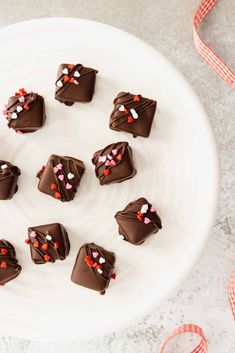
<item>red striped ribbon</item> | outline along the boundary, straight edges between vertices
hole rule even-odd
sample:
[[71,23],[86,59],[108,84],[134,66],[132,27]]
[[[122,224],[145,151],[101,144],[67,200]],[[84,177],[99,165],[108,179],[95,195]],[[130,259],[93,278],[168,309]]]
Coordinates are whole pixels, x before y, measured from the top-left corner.
[[204,19],[210,11],[214,6],[218,0],[202,0],[202,1],[197,10],[194,17],[194,26],[193,31],[194,37],[194,41],[196,48],[200,55],[204,58],[214,71],[216,71],[219,76],[231,86],[235,89],[235,74],[214,52],[214,51],[209,48],[198,34],[197,30],[200,25]]

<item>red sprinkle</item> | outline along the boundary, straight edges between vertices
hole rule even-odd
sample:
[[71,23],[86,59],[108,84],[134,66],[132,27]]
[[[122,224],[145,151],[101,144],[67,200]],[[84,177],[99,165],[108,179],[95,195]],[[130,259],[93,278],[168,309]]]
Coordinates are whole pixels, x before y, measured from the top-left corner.
[[130,116],[129,115],[127,122],[130,124],[134,122],[134,119]]
[[65,75],[63,79],[65,81],[63,82],[68,82],[70,80],[69,76]]
[[2,260],[1,265],[0,267],[3,268],[7,268],[7,264],[4,260],[3,262]]
[[42,245],[42,249],[44,250],[48,250],[48,244],[46,243]]
[[116,278],[116,274],[114,272],[111,277],[114,281]]
[[7,249],[3,248],[2,250],[1,248],[1,253],[2,255],[6,255],[8,251]]
[[119,154],[117,157],[117,159],[121,161],[122,159],[122,154]]
[[136,102],[140,101],[140,97],[137,95],[135,95],[133,100]]
[[19,92],[15,92],[15,96],[17,97],[21,95]]
[[55,242],[54,247],[56,249],[60,248],[59,247],[59,243],[57,242]]
[[29,110],[30,108],[30,107],[27,103],[26,104],[25,103],[23,107],[25,110]]
[[143,217],[143,215],[139,210],[137,214],[137,219],[141,221],[142,221]]
[[44,254],[44,258],[45,262],[49,262],[51,258],[47,253],[45,256]]
[[59,192],[55,192],[55,197],[56,199],[60,199],[61,198],[61,194]]
[[129,114],[128,109],[125,108],[124,112],[125,114]]
[[93,261],[92,261],[90,256],[86,256],[85,259],[86,262],[89,267],[92,267],[93,265]]
[[37,241],[33,243],[34,248],[38,248],[39,246],[39,242]]
[[74,64],[70,64],[69,63],[68,68],[72,69],[76,66]]
[[20,88],[22,89],[19,89],[20,94],[23,95],[27,95],[27,93],[24,88]]
[[70,83],[73,83],[74,82],[74,78],[72,76],[69,80]]
[[103,174],[106,176],[110,174],[110,170],[108,169],[104,169]]
[[57,185],[55,183],[51,183],[51,187],[50,185],[51,190],[56,190],[57,189]]
[[25,243],[28,244],[30,243],[30,239],[26,238],[28,239],[25,239]]

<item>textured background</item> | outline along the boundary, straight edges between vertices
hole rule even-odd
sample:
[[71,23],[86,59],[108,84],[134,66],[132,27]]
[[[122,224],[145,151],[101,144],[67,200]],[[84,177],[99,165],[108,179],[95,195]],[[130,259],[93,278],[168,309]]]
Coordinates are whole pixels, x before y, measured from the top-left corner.
[[[39,0],[0,0],[0,27],[13,23],[33,18],[56,16],[68,16],[85,18],[99,21],[119,27],[143,39],[168,57],[186,77],[200,97],[207,111],[216,135],[220,156],[222,176],[220,207],[216,223],[204,252],[195,270],[177,293],[166,301],[142,321],[137,323],[123,331],[95,340],[87,342],[74,342],[63,344],[36,343],[11,337],[0,337],[0,353],[81,353],[158,353],[160,345],[172,329],[183,323],[197,323],[204,329],[209,342],[210,352],[217,353],[234,353],[235,342],[234,324],[228,303],[226,290],[227,282],[231,272],[235,267],[235,176],[235,92],[219,79],[200,58],[195,51],[192,40],[192,19],[199,0],[102,0],[98,1],[86,0]],[[202,29],[204,36],[208,42],[227,63],[235,69],[234,47],[235,43],[235,5],[234,0],[220,0],[216,7],[210,15]],[[170,353],[181,352],[176,343]],[[183,351],[188,352],[192,346],[192,341],[188,346],[184,345]]]

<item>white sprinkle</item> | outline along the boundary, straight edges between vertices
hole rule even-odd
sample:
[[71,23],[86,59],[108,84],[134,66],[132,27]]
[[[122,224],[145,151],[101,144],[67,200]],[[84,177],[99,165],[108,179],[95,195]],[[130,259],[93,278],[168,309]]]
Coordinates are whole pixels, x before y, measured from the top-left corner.
[[62,73],[67,75],[68,73],[68,69],[66,68],[65,67],[62,71]]
[[141,208],[140,212],[143,214],[147,212],[148,208],[148,204],[144,204]]
[[124,240],[125,239],[123,235],[119,235],[119,239],[122,240]]
[[105,263],[105,259],[101,257],[100,256],[99,263],[101,264]]
[[21,106],[17,106],[16,108],[17,112],[21,112],[23,109]]
[[122,105],[119,107],[119,111],[125,111],[125,109],[124,105]]
[[131,110],[130,108],[130,111],[134,119],[138,119],[138,115],[136,111],[134,111],[136,110],[132,108]]
[[59,81],[58,80],[56,84],[58,87],[62,87],[63,85],[62,81],[60,80]]
[[2,166],[1,164],[1,169],[3,170],[7,168],[8,168],[7,164],[3,164]]
[[15,111],[11,116],[12,119],[17,119],[17,113]]
[[97,271],[101,274],[104,272],[100,269],[97,269]]
[[80,77],[80,73],[77,71],[74,72],[74,77]]
[[70,173],[69,172],[67,176],[69,180],[74,178],[74,174]]
[[46,239],[50,241],[52,240],[52,236],[48,234],[47,236],[46,234]]

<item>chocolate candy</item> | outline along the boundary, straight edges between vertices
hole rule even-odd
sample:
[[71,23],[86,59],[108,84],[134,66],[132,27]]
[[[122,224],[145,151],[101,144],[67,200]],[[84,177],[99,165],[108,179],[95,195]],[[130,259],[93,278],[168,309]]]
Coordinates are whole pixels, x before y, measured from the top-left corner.
[[36,131],[44,125],[46,117],[45,114],[45,106],[43,97],[36,93],[32,92],[27,92],[22,88],[14,95],[9,98],[8,103],[3,111],[3,113],[8,121],[8,127],[14,129],[18,133],[31,133]]
[[28,238],[25,242],[30,245],[30,249],[32,261],[36,264],[43,264],[49,262],[53,262],[53,263],[57,260],[64,260],[68,256],[70,249],[70,245],[68,235],[63,225],[56,223],[51,224],[47,224],[28,228]]
[[153,234],[158,232],[158,230],[162,228],[161,220],[156,211],[156,209],[144,198],[142,197],[128,204],[123,210],[116,213],[115,217],[117,222],[119,226],[119,234],[125,238],[123,239],[133,244],[138,245],[144,242],[146,238]]
[[58,70],[56,84],[55,99],[69,106],[73,105],[75,101],[76,102],[91,102],[95,89],[95,85],[97,70],[87,67],[85,67],[81,64],[61,64]]
[[80,160],[76,159],[72,157],[65,156],[51,155],[45,167],[43,166],[41,170],[38,172],[37,176],[40,180],[39,179],[38,189],[42,192],[51,196],[63,202],[68,202],[74,199],[75,195],[80,184],[81,179],[85,171],[84,163]]
[[19,168],[13,165],[9,162],[2,160],[0,160],[0,200],[7,200],[11,199],[18,189],[17,182],[18,178],[21,173]]
[[17,260],[15,256],[16,256],[15,250],[12,244],[9,242],[5,240],[1,239],[0,242],[0,285],[3,285],[17,277],[20,273],[22,269]]
[[71,277],[71,281],[79,285],[99,292],[103,295],[108,287],[111,278],[115,279],[116,276],[113,272],[116,258],[114,253],[110,252],[99,246],[93,243],[88,243],[83,245],[80,249],[78,253],[72,273]]
[[111,115],[110,120],[109,127],[114,130],[119,131],[124,131],[130,133],[135,137],[137,136],[148,137],[150,133],[153,120],[156,108],[156,101],[146,98],[145,98],[140,95],[135,95],[128,92],[120,92],[117,96],[114,101],[114,109]]
[[92,158],[92,162],[95,166],[95,171],[96,175],[99,180],[101,185],[114,183],[123,181],[132,178],[136,173],[132,157],[132,150],[128,143],[129,142],[117,142],[109,145],[103,149],[96,152]]

